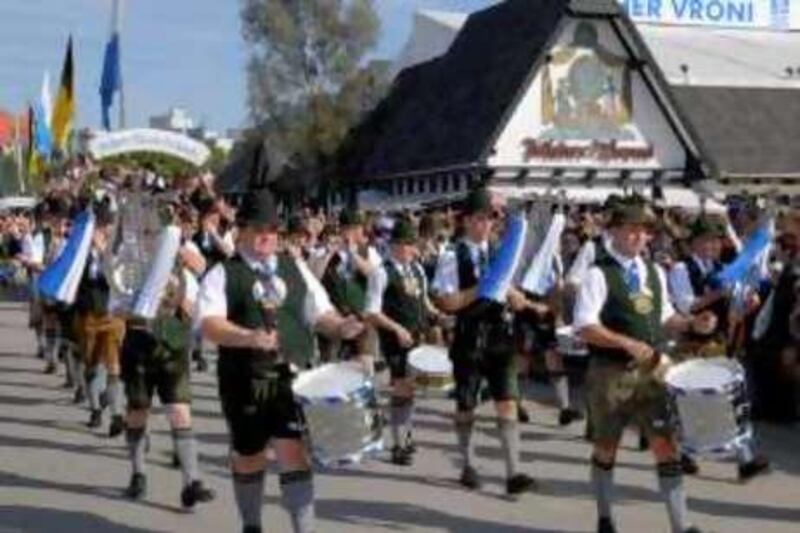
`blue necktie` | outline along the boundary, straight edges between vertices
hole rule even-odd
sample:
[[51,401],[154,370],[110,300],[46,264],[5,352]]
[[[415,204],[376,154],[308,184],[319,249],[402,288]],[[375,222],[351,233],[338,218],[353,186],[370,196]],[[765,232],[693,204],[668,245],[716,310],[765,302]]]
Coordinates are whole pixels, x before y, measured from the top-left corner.
[[635,262],[632,262],[626,270],[625,275],[625,281],[631,293],[639,293],[641,290],[641,282],[637,266]]

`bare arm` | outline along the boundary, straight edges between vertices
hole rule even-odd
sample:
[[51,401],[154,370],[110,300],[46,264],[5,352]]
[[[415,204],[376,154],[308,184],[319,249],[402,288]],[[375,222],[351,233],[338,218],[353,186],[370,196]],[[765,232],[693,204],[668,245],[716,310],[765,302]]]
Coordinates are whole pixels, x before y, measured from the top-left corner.
[[221,317],[208,317],[203,320],[201,325],[203,336],[211,342],[220,346],[232,348],[245,348],[271,350],[277,348],[277,334],[275,331],[268,333],[262,330],[253,330],[240,327],[226,319]]
[[475,287],[470,289],[465,290],[442,296],[435,297],[434,302],[439,309],[449,314],[455,314],[469,306],[477,300],[478,288]]

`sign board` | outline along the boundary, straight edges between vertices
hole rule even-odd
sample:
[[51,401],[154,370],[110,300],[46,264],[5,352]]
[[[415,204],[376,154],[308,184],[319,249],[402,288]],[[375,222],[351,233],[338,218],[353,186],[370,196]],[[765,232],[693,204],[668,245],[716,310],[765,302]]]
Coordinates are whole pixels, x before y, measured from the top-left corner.
[[498,139],[488,163],[496,167],[630,169],[650,170],[668,168],[682,168],[685,164],[685,151],[641,77],[631,66],[629,54],[607,22],[580,20],[568,25],[550,53]]
[[102,159],[128,153],[143,152],[152,152],[166,154],[188,162],[196,166],[202,166],[210,156],[210,150],[205,144],[183,135],[169,131],[149,129],[132,129],[115,132],[100,134],[89,142],[89,151],[95,159]]
[[792,6],[793,0],[619,0],[631,18],[638,22],[680,25],[696,25],[716,27],[786,30],[793,29],[800,29],[800,3],[797,7]]

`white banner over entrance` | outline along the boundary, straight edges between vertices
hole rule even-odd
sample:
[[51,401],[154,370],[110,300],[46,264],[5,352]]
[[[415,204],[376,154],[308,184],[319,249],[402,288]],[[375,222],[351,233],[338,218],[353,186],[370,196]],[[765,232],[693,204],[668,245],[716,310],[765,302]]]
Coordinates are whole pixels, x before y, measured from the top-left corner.
[[792,6],[793,0],[619,0],[634,21],[658,24],[691,25],[736,28],[767,29],[786,30],[800,28],[800,5]]
[[149,129],[133,129],[109,133],[101,133],[89,142],[89,151],[94,158],[101,159],[134,152],[152,152],[165,154],[181,159],[197,166],[202,166],[210,156],[210,150],[205,144],[183,135],[168,131]]

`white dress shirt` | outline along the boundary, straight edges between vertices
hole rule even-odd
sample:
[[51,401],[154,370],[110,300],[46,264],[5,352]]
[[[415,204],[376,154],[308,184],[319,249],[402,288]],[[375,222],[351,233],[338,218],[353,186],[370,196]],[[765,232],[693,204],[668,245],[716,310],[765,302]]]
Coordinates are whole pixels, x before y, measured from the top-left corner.
[[[439,296],[446,296],[454,294],[460,291],[460,284],[458,263],[458,259],[455,246],[449,248],[439,256],[432,286],[432,290]],[[487,242],[475,243],[467,239],[462,240],[467,246],[469,250],[475,270],[476,278],[480,279],[481,274],[480,259],[481,253],[485,253],[488,259],[489,247]]]
[[[691,283],[688,266],[685,262],[680,262],[675,265],[670,272],[669,277],[669,285],[672,301],[677,309],[681,312],[687,314],[691,312],[691,309],[695,302],[701,295],[696,295]],[[706,276],[712,273],[714,268],[713,262],[707,262],[700,259],[693,255],[689,260],[694,261],[702,273]]]
[[[608,289],[605,277],[600,267],[595,266],[589,269],[585,278],[580,285],[574,311],[574,319],[573,326],[576,332],[588,326],[602,325],[600,316],[608,296]],[[612,245],[608,245],[607,251],[626,271],[635,263],[642,290],[645,294],[649,291],[648,278],[648,268],[641,257],[629,258],[623,256],[616,252]],[[666,277],[660,266],[655,265],[655,269],[659,279],[662,297],[662,305],[661,320],[662,324],[669,320],[676,312],[669,299],[667,289]]]

